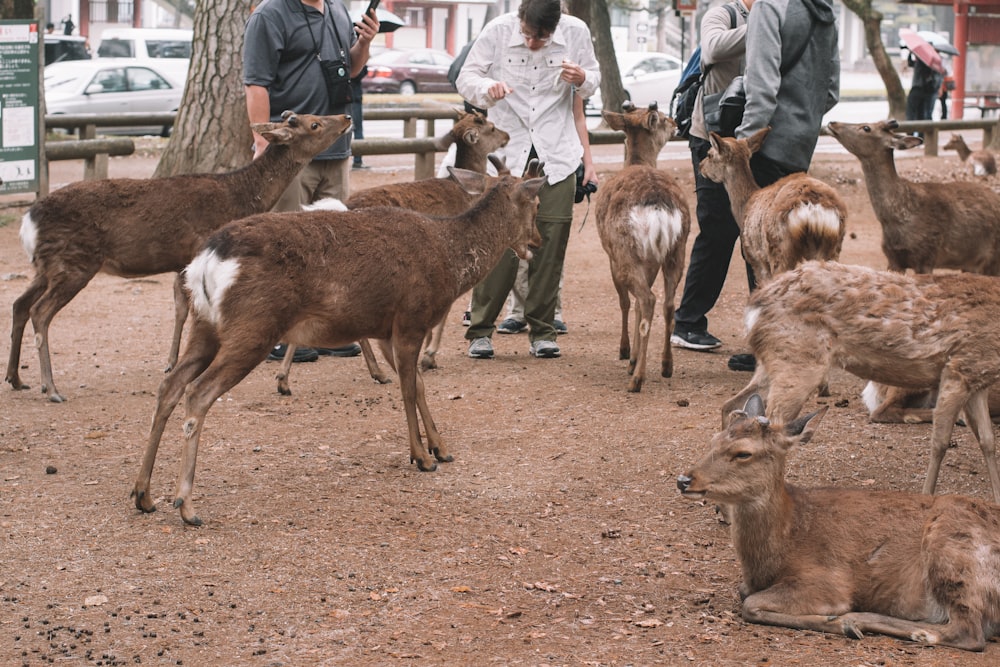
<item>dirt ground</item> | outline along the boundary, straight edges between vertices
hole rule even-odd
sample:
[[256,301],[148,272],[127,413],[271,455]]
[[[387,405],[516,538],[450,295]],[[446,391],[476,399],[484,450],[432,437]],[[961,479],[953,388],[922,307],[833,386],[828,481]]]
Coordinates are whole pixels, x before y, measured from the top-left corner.
[[[560,337],[561,359],[533,360],[525,335],[495,335],[496,359],[469,360],[460,322],[464,296],[449,316],[439,369],[426,375],[428,400],[456,461],[424,474],[410,464],[398,384],[374,385],[359,359],[326,359],[293,367],[291,397],[275,392],[276,363],[264,363],[215,405],[207,419],[194,491],[202,528],[185,527],[171,504],[180,444],[180,409],[168,428],[152,479],[159,512],[141,515],[130,499],[169,346],[172,275],[130,280],[99,276],[55,319],[50,336],[57,382],[69,402],[54,405],[39,394],[38,357],[27,334],[20,372],[32,391],[0,391],[0,665],[607,665],[997,665],[1000,645],[991,642],[984,654],[920,646],[873,635],[862,640],[747,624],[739,617],[739,572],[728,533],[710,507],[680,498],[674,480],[698,458],[720,423],[719,406],[750,378],[726,368],[726,359],[740,347],[746,284],[741,263],[734,260],[723,297],[711,316],[711,330],[727,343],[714,354],[677,350],[673,379],[656,373],[663,336],[662,312],[654,325],[649,376],[641,394],[626,394],[625,362],[617,360],[619,310],[591,208],[577,205],[567,264],[564,303],[570,334]],[[858,397],[863,381],[835,372],[831,397],[809,402],[833,406],[809,448],[792,456],[788,476],[795,483],[920,491],[927,462],[930,426],[871,425]],[[851,211],[842,261],[883,267],[879,229],[853,157],[820,153],[813,174],[836,186]],[[959,428],[939,479],[939,492],[991,497],[981,455],[967,429]],[[18,242],[19,209],[5,209],[0,230],[0,309],[7,314],[32,274]],[[964,179],[956,156],[900,159],[902,172],[914,178]],[[412,163],[388,156],[368,159],[377,168],[352,174],[354,188],[412,178]],[[149,158],[112,159],[112,175],[138,175],[151,168]],[[691,189],[690,163],[677,158],[660,163]],[[620,156],[621,146],[598,147],[601,155]]]

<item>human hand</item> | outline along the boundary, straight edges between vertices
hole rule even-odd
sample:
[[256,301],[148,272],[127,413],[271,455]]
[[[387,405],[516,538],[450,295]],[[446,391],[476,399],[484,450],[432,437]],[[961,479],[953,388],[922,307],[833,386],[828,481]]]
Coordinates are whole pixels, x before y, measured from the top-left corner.
[[495,100],[501,100],[513,91],[506,83],[497,81],[491,85],[488,90],[488,94]]
[[370,43],[378,32],[380,27],[380,23],[374,15],[374,12],[363,14],[361,22],[355,23],[355,32],[357,33],[359,40]]
[[574,86],[580,86],[586,81],[586,72],[577,64],[568,60],[563,60],[561,64],[561,70],[560,79]]

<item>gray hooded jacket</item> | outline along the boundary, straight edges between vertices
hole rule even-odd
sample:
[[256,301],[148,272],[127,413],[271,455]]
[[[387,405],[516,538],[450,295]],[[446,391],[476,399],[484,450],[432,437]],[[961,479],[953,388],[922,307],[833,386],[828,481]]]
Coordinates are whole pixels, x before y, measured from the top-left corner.
[[[748,18],[746,62],[744,77],[747,98],[743,121],[736,133],[737,138],[745,138],[768,126],[772,129],[760,151],[764,156],[794,171],[807,171],[816,145],[823,117],[838,101],[840,70],[837,27],[831,0],[756,0]],[[801,58],[782,78],[780,71],[783,64],[791,61],[809,34],[812,21],[816,26]]]

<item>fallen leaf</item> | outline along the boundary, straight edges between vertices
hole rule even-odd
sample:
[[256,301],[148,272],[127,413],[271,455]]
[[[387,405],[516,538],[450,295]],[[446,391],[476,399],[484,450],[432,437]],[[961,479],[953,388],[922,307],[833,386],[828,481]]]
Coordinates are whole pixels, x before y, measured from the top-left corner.
[[634,622],[634,625],[644,628],[655,628],[660,626],[664,623],[661,620],[653,618],[639,620]]

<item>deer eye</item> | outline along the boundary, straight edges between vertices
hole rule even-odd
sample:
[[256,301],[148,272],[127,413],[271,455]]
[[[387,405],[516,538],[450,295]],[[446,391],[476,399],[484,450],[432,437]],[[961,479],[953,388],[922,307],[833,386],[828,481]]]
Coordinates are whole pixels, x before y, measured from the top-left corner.
[[319,123],[314,121],[311,126],[312,129],[314,130],[319,129],[320,125]]
[[742,451],[734,454],[733,457],[734,460],[743,461],[748,460],[752,458],[752,454],[749,452]]
[[871,130],[870,126],[866,125],[865,124],[862,128],[863,131],[870,134]]

